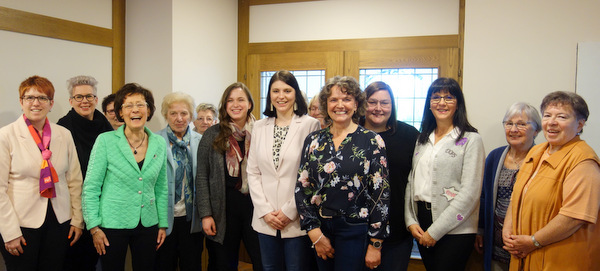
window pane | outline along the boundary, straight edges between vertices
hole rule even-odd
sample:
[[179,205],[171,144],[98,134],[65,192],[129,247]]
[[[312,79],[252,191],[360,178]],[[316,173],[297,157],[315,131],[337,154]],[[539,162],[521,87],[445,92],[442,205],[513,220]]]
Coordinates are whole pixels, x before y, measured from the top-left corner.
[[401,69],[361,69],[359,72],[359,82],[362,89],[364,89],[371,83],[375,81],[382,81],[388,84],[392,89],[394,96],[396,105],[397,119],[413,126],[418,129],[420,128],[427,91],[431,83],[438,78],[438,68],[403,68]]

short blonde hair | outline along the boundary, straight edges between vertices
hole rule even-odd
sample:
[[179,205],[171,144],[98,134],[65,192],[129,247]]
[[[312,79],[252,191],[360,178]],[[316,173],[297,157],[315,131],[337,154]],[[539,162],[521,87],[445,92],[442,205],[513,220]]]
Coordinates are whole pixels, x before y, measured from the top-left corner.
[[181,92],[174,92],[166,95],[163,99],[161,111],[162,114],[165,119],[167,118],[168,110],[171,105],[175,103],[181,102],[185,103],[189,112],[189,113],[193,115],[194,113],[193,109],[195,108],[195,104],[193,98],[188,94]]

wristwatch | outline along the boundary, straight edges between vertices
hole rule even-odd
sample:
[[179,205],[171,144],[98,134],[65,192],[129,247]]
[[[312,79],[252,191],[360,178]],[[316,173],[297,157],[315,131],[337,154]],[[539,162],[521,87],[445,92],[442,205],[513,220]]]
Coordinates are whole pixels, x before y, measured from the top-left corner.
[[535,239],[534,235],[532,235],[531,238],[535,247],[537,248],[541,248],[542,247],[540,243]]
[[382,241],[378,240],[375,241],[369,240],[369,244],[371,245],[376,249],[381,249],[382,245]]

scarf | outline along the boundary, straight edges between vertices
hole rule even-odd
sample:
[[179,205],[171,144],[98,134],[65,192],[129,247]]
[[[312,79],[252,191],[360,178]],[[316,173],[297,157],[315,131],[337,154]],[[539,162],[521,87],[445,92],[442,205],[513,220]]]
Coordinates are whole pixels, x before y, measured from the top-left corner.
[[174,134],[171,128],[167,124],[167,134],[171,147],[172,154],[177,166],[175,170],[175,202],[178,202],[181,198],[181,191],[182,191],[184,176],[185,175],[187,181],[184,192],[186,211],[186,217],[187,221],[191,221],[193,212],[192,183],[193,179],[192,164],[192,159],[190,151],[188,149],[191,137],[188,126],[187,130],[181,141]]
[[74,141],[80,164],[84,181],[85,180],[90,156],[92,148],[98,135],[105,132],[114,130],[113,129],[109,122],[101,112],[97,110],[94,111],[93,120],[89,120],[81,116],[72,108],[65,116],[58,120],[57,124],[58,124],[66,128],[70,131]]
[[49,122],[46,117],[45,122],[43,128],[43,134],[41,139],[38,132],[35,128],[25,115],[23,115],[24,119],[33,138],[41,152],[43,160],[41,166],[40,176],[39,183],[39,189],[41,197],[50,198],[56,198],[56,193],[54,183],[57,183],[59,181],[58,176],[50,160],[52,153],[49,149],[49,146],[51,138],[51,131]]
[[[255,120],[252,114],[244,126],[241,130],[232,122],[229,125],[232,130],[232,134],[228,140],[228,145],[229,147],[226,153],[226,164],[229,175],[233,177],[239,177],[241,169],[241,175],[242,183],[239,191],[246,195],[249,191],[247,181],[246,165],[248,153],[250,148],[251,136],[251,131]],[[238,142],[244,140],[245,151],[242,155]]]

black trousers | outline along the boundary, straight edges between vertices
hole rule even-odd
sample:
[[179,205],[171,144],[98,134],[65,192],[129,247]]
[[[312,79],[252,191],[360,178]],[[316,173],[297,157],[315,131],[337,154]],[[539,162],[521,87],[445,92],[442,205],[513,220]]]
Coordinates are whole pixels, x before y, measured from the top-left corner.
[[[5,262],[7,271],[52,270],[59,271],[63,269],[63,263],[70,240],[68,238],[70,227],[70,220],[63,223],[58,223],[57,219],[52,207],[50,200],[49,201],[44,222],[40,228],[34,229],[21,227],[21,231],[25,240],[27,245],[21,244],[24,251],[22,255],[16,256],[10,255],[3,244],[0,250]],[[2,244],[11,240],[4,240],[0,237]]]
[[[429,248],[419,245],[418,246],[426,270],[431,271],[461,271],[465,270],[466,265],[473,248],[475,238],[475,234],[447,234],[437,241],[435,245]],[[431,206],[422,202],[418,202],[418,220],[421,227],[425,232],[430,227],[433,222],[432,219]]]
[[131,249],[132,265],[134,271],[144,271],[153,270],[155,265],[155,259],[158,231],[157,225],[146,227],[142,226],[141,221],[135,229],[113,229],[101,228],[105,234],[110,245],[106,247],[106,254],[100,257],[103,270],[112,271],[123,271],[125,267],[125,261],[128,247]]
[[243,241],[246,249],[251,259],[254,271],[262,271],[262,265],[258,235],[252,228],[251,224],[253,211],[253,206],[249,195],[243,194],[236,189],[226,188],[226,225],[224,241],[222,245],[207,239],[207,248],[209,255],[209,271],[237,271],[239,256],[240,242]]
[[204,236],[202,233],[190,233],[191,227],[191,222],[186,221],[186,216],[174,217],[174,224],[171,233],[166,237],[165,241],[161,247],[157,252],[156,257],[156,271],[173,271],[177,270],[184,271],[202,271],[201,259]]
[[68,271],[95,271],[99,256],[94,246],[92,236],[88,230],[83,230],[82,235],[78,241],[72,246],[68,247],[65,259],[64,266],[63,270]]

